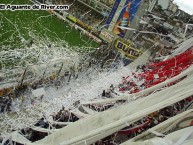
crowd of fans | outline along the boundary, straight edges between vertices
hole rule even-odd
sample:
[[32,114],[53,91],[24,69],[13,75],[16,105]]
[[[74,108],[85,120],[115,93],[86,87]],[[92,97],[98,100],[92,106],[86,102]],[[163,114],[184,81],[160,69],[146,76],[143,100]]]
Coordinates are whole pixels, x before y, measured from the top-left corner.
[[[113,142],[119,143],[134,137],[148,129],[164,121],[169,118],[174,116],[181,112],[185,111],[193,102],[193,96],[178,102],[170,106],[164,108],[158,111],[152,113],[136,122],[131,124],[126,128],[125,128],[117,133],[102,140],[96,143],[97,144],[113,144]],[[68,110],[67,110],[63,107],[58,113],[54,113],[52,116],[54,121],[59,122],[74,122],[80,119],[72,113]],[[46,133],[41,133],[37,131],[32,130],[28,128],[29,129],[22,129],[21,133],[26,135],[30,140],[35,141],[43,138],[48,134]],[[1,104],[3,107],[1,105],[1,112],[6,110],[10,110],[11,102],[12,104],[12,99],[8,97],[4,97],[6,98],[0,98]],[[106,105],[97,106],[95,105],[86,105],[90,108],[99,112],[106,110],[114,106],[114,104],[108,104]],[[112,93],[116,94],[116,87],[112,84],[111,84],[108,90],[103,90],[102,95],[100,96],[110,98]],[[119,90],[123,92],[120,88],[124,88],[126,84],[126,87],[131,87],[136,85],[138,88],[137,84],[132,84],[131,80],[127,81],[129,77],[123,77],[122,80],[121,87],[119,84]],[[42,118],[34,125],[43,128],[47,128],[49,127],[48,123],[43,119],[45,118]],[[137,67],[136,72],[145,72],[150,70],[148,69],[152,69],[150,64],[146,65]],[[136,73],[133,73],[134,79],[138,79],[139,77],[134,74]],[[124,103],[124,101],[120,101],[122,102],[117,102],[120,103]]]
[[89,26],[90,26],[94,29],[97,30],[104,24],[105,20],[104,16],[103,16],[99,13],[90,8],[84,4],[80,3],[82,2],[76,1],[67,0],[64,0],[60,1],[53,1],[53,4],[61,4],[70,5],[69,10],[67,12],[73,16],[77,18]]
[[[131,75],[126,77],[122,77],[122,81],[119,85],[118,88],[113,86],[113,84],[110,85],[109,89],[105,90],[103,90],[101,96],[103,97],[110,98],[114,96],[114,95],[118,95],[117,92],[135,93],[157,84],[158,84],[168,79],[177,75],[190,66],[193,62],[191,56],[189,60],[189,56],[192,54],[192,49],[190,48],[185,52],[173,58],[169,59],[169,61],[160,65],[156,66],[156,63],[149,62],[145,65],[138,66],[135,71]],[[97,105],[91,105],[87,104],[86,106],[98,112],[100,112],[108,109],[115,106],[118,102],[117,101],[115,104]],[[187,77],[185,76],[173,82],[168,84],[164,87],[168,87],[177,83]],[[161,72],[160,70],[166,70],[168,70],[163,73],[162,74],[164,78],[163,80],[161,77],[156,77],[155,74]],[[173,70],[177,70],[177,73],[171,72],[170,71]],[[122,104],[126,101],[122,101],[118,103]],[[153,77],[151,73],[148,72],[153,72]],[[155,84],[151,84],[155,82],[157,82]],[[173,63],[176,65],[171,65]],[[142,75],[142,74],[146,74],[147,75]],[[162,80],[160,82],[159,78],[160,79]],[[158,61],[157,64],[159,64]],[[173,59],[174,61],[171,60]]]
[[129,125],[125,128],[112,135],[105,138],[94,144],[98,145],[108,145],[119,144],[128,140],[136,136],[149,129],[174,116],[185,111],[186,110],[188,110],[188,108],[192,103],[193,105],[193,96],[192,96],[180,101],[174,104],[164,108],[158,111],[152,113],[145,117],[144,117],[136,122],[133,123]]
[[[170,106],[164,108],[158,111],[152,113],[138,121],[129,125],[129,126],[118,132],[101,140],[96,143],[98,145],[103,145],[118,144],[123,142],[129,139],[134,137],[150,128],[151,128],[164,121],[184,111],[189,109],[189,108],[193,103],[193,96],[192,96],[188,98],[180,101]],[[146,78],[146,82],[139,85],[140,84],[136,82],[139,82],[143,79],[140,77],[144,75],[138,75],[136,72],[144,73],[149,72],[154,71],[155,74],[159,71],[155,71],[156,67],[156,65],[150,65],[153,64],[148,62],[146,65],[138,66],[135,71],[135,74],[133,71],[132,75],[126,77],[122,77],[122,81],[118,87],[119,87],[119,91],[123,92],[134,93],[145,89],[148,85],[147,79]],[[185,52],[174,58],[176,60],[174,61],[175,65],[167,68],[169,68],[169,70],[175,69],[175,67],[179,67],[180,65],[180,72],[176,74],[177,75],[178,74],[182,71],[187,68],[193,63],[190,55],[190,59],[187,59],[192,52],[192,49],[190,49]],[[106,104],[108,105],[86,105],[90,108],[99,112],[106,110],[112,107],[114,105],[110,105]],[[173,62],[171,61],[166,62],[168,63],[163,63],[163,65],[160,65],[158,70],[160,70],[171,63]],[[182,78],[169,84],[168,85],[168,86],[173,85],[185,78],[185,77]],[[154,82],[157,78],[151,78],[150,83]],[[102,94],[102,96],[105,96],[105,89]],[[148,75],[144,77],[149,77],[149,73],[147,73],[147,74]],[[174,75],[169,77],[168,78],[174,77],[175,75]],[[107,90],[112,93],[112,89],[111,91],[109,91],[110,89]],[[156,61],[157,64],[160,61]],[[113,87],[114,92],[115,88],[116,87]],[[180,61],[180,60],[184,60],[185,61]]]
[[[68,110],[63,107],[58,113],[53,113],[52,117],[54,122],[74,122],[80,119],[77,117],[72,113]],[[36,131],[38,130],[33,129],[33,127],[28,127],[30,128],[25,128],[20,131],[20,135],[21,134],[31,141],[33,142],[44,138],[44,137],[48,135],[48,133],[46,132]],[[37,121],[37,122],[34,126],[46,129],[58,129],[63,127],[67,125],[58,124],[56,123],[51,125],[47,122],[45,118],[44,117]]]
[[29,104],[34,105],[37,103],[39,103],[43,101],[43,99],[44,95],[42,95],[38,97],[33,96],[29,97],[23,94],[19,94],[21,95],[16,98],[15,99],[14,95],[9,95],[1,97],[0,95],[0,114],[8,113],[14,111],[12,112],[24,109],[25,107],[29,105]]
[[[130,94],[139,92],[145,89],[153,86],[163,82],[166,80],[176,76],[193,64],[193,61],[190,55],[191,55],[193,49],[191,48],[185,52],[175,57],[170,58],[169,60],[162,63],[162,61],[158,60],[156,62],[150,61],[143,65],[138,65],[135,70],[131,72],[129,76],[123,76],[122,79],[121,83],[117,86],[113,86],[113,84],[106,90],[102,90],[102,97],[111,98],[119,94],[116,92],[126,93]],[[167,87],[173,85],[186,78],[186,76],[173,82],[167,85]]]
[[[193,105],[193,96],[190,96],[190,97],[175,103],[158,111],[154,112],[143,118],[129,125],[125,128],[112,135],[105,138],[95,143],[97,145],[112,145],[116,143],[117,144],[121,143],[138,135],[145,131],[174,116],[184,111],[189,109],[189,105],[190,107],[192,103]],[[63,107],[58,113],[54,113],[52,116],[54,121],[61,122],[74,122],[78,120],[80,118],[78,118]],[[26,129],[22,129],[20,133],[23,135],[28,139],[33,142],[41,139],[48,135],[49,134],[45,132],[41,132],[34,130],[32,129],[34,128],[24,128]],[[33,126],[37,126],[43,128],[50,128],[50,127],[47,121],[43,118],[42,118]],[[112,105],[100,106],[97,109],[96,106],[90,105],[89,107],[96,110],[97,111],[103,111],[112,107]],[[54,127],[57,128],[61,128],[61,125],[52,125],[51,130],[53,126]]]
[[[163,78],[154,76],[162,69],[166,67],[169,63],[162,65],[159,69],[149,63],[155,63],[160,61],[155,58],[167,55],[171,53],[171,49],[163,49],[158,52],[154,54],[151,58],[150,62],[145,65],[138,66],[134,72],[130,76],[122,77],[122,81],[117,88],[112,83],[108,90],[103,90],[101,96],[103,97],[110,98],[114,96],[119,91],[125,93],[135,93],[157,84],[162,82],[169,78],[173,77],[178,74],[182,71],[187,68],[192,64],[192,60],[183,61],[176,66],[169,67],[164,70],[164,74]],[[170,106],[164,108],[158,111],[152,113],[136,122],[131,124],[127,127],[120,131],[102,140],[97,142],[96,145],[103,145],[107,144],[109,145],[115,143],[120,143],[124,141],[134,137],[150,128],[151,128],[160,123],[188,109],[188,108],[193,102],[193,95],[188,98],[180,101]],[[69,13],[76,17],[90,26],[96,27],[94,25],[101,23],[104,17],[93,10],[89,9],[84,5],[76,1],[70,8]],[[63,108],[59,112],[53,113],[52,117],[54,122],[74,122],[80,119],[72,113],[67,109]],[[29,140],[34,141],[41,139],[49,134],[46,133],[41,133],[33,130],[32,128],[21,129],[21,134],[25,135]],[[0,113],[9,112],[11,111],[11,106],[13,102],[13,98],[10,96],[6,96],[4,97],[0,97]],[[114,104],[109,104],[100,106],[94,105],[86,105],[90,108],[96,111],[100,112],[108,109],[114,106]],[[45,118],[42,118],[34,125],[43,128],[48,128],[49,125]],[[53,4],[65,4],[69,5],[72,4],[72,0],[52,0]],[[166,72],[170,73],[170,70],[174,70],[180,66],[181,68],[178,73],[168,76],[167,77]],[[34,105],[37,98],[31,98],[31,104]],[[101,2],[110,3],[107,5],[111,5],[111,0],[107,1],[101,0]],[[36,89],[37,84],[31,85],[32,89]],[[25,101],[23,97],[21,97],[21,104]],[[37,99],[41,101],[43,100],[43,96]],[[118,103],[123,103],[126,101],[119,101]],[[36,83],[41,84],[42,80]],[[173,84],[181,80],[181,79],[176,82],[173,82]],[[183,57],[179,58],[183,60]],[[188,54],[183,56],[186,57]],[[98,27],[101,25],[97,25]],[[77,104],[74,105],[77,106]]]
[[11,107],[12,101],[13,99],[11,97],[7,96],[5,97],[0,97],[0,113],[9,112],[11,111]]
[[74,122],[80,119],[68,110],[63,107],[63,109],[61,109],[58,113],[54,113],[52,116],[54,121],[63,122]]
[[106,110],[114,106],[113,104],[99,105],[101,106],[97,105],[88,105],[90,104],[86,105],[88,107],[92,109],[93,110],[98,111],[96,112],[101,112]]
[[[29,140],[33,142],[40,140],[47,136],[49,134],[46,132],[41,132],[34,130],[31,128],[24,128],[26,129],[22,129],[19,133],[24,136]],[[45,124],[48,126],[46,123]]]
[[[109,7],[112,7],[115,1],[113,0],[95,0],[96,2],[100,2],[105,5]],[[93,0],[81,0],[84,1],[86,3],[88,3],[92,1]]]
[[[114,3],[114,0],[96,0],[94,1],[99,2],[109,7],[112,7]],[[55,3],[65,4],[69,4],[65,2],[69,2],[69,0],[47,0],[47,1]],[[91,3],[93,1],[91,0],[80,0],[86,3],[87,4]],[[39,0],[42,1],[46,1],[44,0]]]
[[[148,62],[147,64],[143,65],[139,65],[134,72],[132,72],[130,76],[124,77],[123,76],[122,81],[119,86],[119,91],[123,92],[134,93],[138,92],[145,89],[158,84],[179,74],[193,64],[193,61],[191,57],[192,49],[190,49],[185,52],[164,62],[165,61],[158,63],[152,63]],[[181,80],[180,78],[179,80],[178,80],[169,85],[171,85],[174,84]]]
[[172,47],[168,47],[163,45],[159,45],[157,46],[152,48],[151,51],[151,57],[150,55],[149,61],[150,63],[154,63],[158,62],[164,58],[162,57],[165,57],[169,55],[171,55],[172,49]]

